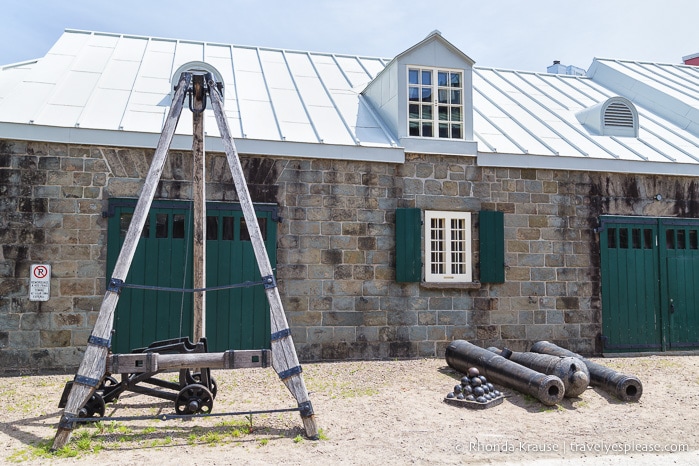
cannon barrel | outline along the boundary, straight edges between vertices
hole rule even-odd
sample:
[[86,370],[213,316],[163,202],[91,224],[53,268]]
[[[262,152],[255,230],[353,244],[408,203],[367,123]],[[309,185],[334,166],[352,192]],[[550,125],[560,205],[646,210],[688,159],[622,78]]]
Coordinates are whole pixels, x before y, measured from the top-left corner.
[[502,351],[495,347],[489,347],[488,350],[505,358],[541,373],[545,374],[554,375],[560,378],[564,385],[566,397],[576,397],[583,393],[587,388],[590,382],[590,375],[587,366],[580,359],[573,357],[561,357],[552,355],[524,352],[514,352],[505,347]]
[[532,346],[531,351],[537,353],[554,355],[559,356],[567,356],[576,357],[582,360],[586,365],[590,374],[590,384],[606,391],[612,394],[622,401],[638,401],[642,395],[643,389],[640,379],[634,376],[623,374],[589,360],[575,353],[547,341],[539,341]]
[[451,368],[466,374],[470,367],[475,367],[491,381],[507,387],[512,388],[536,398],[546,405],[554,405],[561,401],[564,395],[564,384],[557,376],[543,374],[508,360],[501,356],[463,340],[454,340],[447,346],[445,354],[446,362]]

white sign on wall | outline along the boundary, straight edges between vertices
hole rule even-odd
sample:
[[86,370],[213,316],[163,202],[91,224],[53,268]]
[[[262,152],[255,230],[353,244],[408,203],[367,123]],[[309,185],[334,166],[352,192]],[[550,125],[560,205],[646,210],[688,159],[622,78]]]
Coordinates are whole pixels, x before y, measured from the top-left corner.
[[50,283],[51,269],[49,264],[36,264],[31,266],[30,273],[30,292],[29,297],[30,301],[48,301],[50,294]]

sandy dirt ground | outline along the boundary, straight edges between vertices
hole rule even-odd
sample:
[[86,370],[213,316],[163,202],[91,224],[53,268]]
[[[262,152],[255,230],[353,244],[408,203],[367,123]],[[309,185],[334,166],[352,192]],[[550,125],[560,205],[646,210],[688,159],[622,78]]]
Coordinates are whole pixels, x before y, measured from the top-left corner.
[[[59,455],[46,455],[62,411],[56,407],[64,384],[75,375],[0,378],[0,459],[1,463],[36,464],[220,465],[233,464],[534,464],[543,465],[576,464],[699,464],[699,355],[593,359],[609,367],[641,378],[644,392],[639,402],[624,403],[598,389],[588,388],[579,398],[565,399],[558,405],[548,408],[535,399],[498,385],[507,396],[502,404],[481,411],[447,405],[443,399],[461,377],[441,359],[304,364],[304,375],[321,433],[321,440],[305,440],[299,412],[284,412],[162,421],[157,415],[174,413],[173,402],[126,392],[117,402],[107,404],[106,417],[147,417],[139,420],[109,420],[75,429],[66,450]],[[289,408],[297,405],[272,369],[214,370],[218,391],[212,414]]]

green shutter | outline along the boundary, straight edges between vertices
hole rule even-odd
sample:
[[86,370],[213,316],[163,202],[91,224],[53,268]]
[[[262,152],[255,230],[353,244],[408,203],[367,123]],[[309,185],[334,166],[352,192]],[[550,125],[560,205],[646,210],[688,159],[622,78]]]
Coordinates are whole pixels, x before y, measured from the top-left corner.
[[479,218],[480,267],[480,281],[483,283],[502,283],[505,281],[504,270],[504,216],[503,212],[493,211],[479,211]]
[[421,279],[421,269],[422,265],[421,254],[421,210],[417,208],[400,208],[396,210],[396,282],[419,282]]

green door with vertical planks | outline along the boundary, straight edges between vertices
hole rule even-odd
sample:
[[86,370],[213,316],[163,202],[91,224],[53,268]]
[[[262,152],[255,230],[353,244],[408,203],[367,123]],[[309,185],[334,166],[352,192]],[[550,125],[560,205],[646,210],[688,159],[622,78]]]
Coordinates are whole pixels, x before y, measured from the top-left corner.
[[603,351],[608,352],[674,350],[699,347],[699,230],[699,219],[688,219],[603,216],[601,220],[600,234],[602,299]]
[[663,289],[668,318],[667,331],[668,349],[674,350],[689,349],[699,347],[699,221],[691,219],[664,219],[661,224],[661,259],[666,262],[667,277]]
[[[191,202],[154,200],[125,283],[178,289],[192,288],[192,215]],[[112,349],[115,353],[124,353],[149,345],[155,341],[192,335],[193,301],[191,293],[125,288],[121,292],[115,314],[114,333]],[[258,349],[270,347],[270,331],[269,308],[264,288],[260,285],[208,291],[206,295],[206,334],[209,351],[224,351],[230,349]],[[208,287],[232,285],[260,281],[260,274],[242,212],[238,204],[209,202],[207,206],[206,283]],[[110,199],[108,217],[107,280],[111,276],[136,204],[136,199]],[[272,267],[276,266],[276,205],[256,205],[255,209]]]

